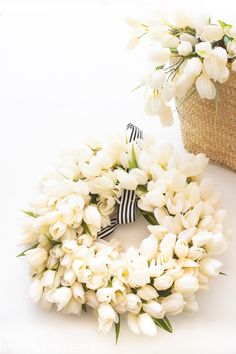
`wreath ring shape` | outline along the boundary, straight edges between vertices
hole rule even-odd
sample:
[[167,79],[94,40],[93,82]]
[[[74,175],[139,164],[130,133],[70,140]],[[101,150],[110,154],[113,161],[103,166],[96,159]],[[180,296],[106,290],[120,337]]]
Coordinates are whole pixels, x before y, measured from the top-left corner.
[[[23,210],[27,214],[22,229],[22,242],[26,249],[18,255],[26,257],[32,276],[32,281],[29,292],[31,299],[46,309],[56,307],[58,311],[79,316],[82,311],[92,308],[97,317],[99,332],[106,333],[114,326],[117,340],[119,333],[121,315],[126,317],[129,329],[136,334],[155,335],[159,327],[172,333],[172,327],[168,317],[183,312],[194,312],[198,310],[198,304],[195,298],[196,291],[208,288],[210,279],[220,274],[221,263],[215,256],[223,252],[228,242],[222,226],[226,211],[218,207],[219,196],[212,181],[201,176],[208,163],[208,159],[202,154],[177,153],[170,144],[157,145],[155,139],[147,136],[143,139],[143,132],[134,125],[128,124],[126,134],[113,137],[102,143],[94,142],[76,150],[65,152],[61,157],[57,169],[47,175],[40,184],[40,194],[30,205],[30,210]],[[117,224],[134,222],[136,212],[144,216],[149,223],[148,228],[150,235],[143,240],[138,248],[131,247],[125,250],[119,242],[112,238],[108,242],[105,238],[116,228]]]

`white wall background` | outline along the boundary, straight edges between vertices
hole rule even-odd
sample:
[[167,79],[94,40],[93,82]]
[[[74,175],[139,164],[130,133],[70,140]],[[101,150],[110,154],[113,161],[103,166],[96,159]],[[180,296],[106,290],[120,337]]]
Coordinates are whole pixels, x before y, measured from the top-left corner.
[[[127,330],[125,323],[122,327],[118,346],[114,346],[114,332],[102,337],[97,333],[96,322],[92,317],[83,315],[80,319],[63,316],[54,312],[46,313],[30,302],[27,296],[29,279],[24,261],[16,258],[20,215],[19,209],[24,207],[32,196],[38,179],[48,168],[59,150],[75,145],[89,135],[100,134],[107,135],[112,130],[123,129],[128,121],[132,121],[144,129],[150,131],[161,141],[170,141],[182,150],[178,119],[173,127],[164,130],[156,119],[144,116],[143,107],[143,92],[131,93],[145,67],[145,61],[140,49],[130,52],[125,49],[130,33],[124,22],[124,16],[148,13],[148,8],[186,8],[191,12],[207,10],[221,18],[232,19],[236,17],[234,1],[165,1],[125,0],[23,1],[0,1],[0,124],[1,198],[0,209],[1,213],[0,292],[0,353],[64,353],[114,353],[123,352],[173,354],[236,354],[235,332],[236,325],[236,274],[235,205],[236,177],[235,173],[211,165],[206,173],[214,178],[222,194],[222,205],[229,210],[228,225],[233,231],[231,246],[223,257],[224,271],[230,276],[221,277],[214,281],[209,292],[199,296],[200,312],[192,318],[184,316],[173,319],[175,331],[173,335],[159,331],[157,338],[136,337]],[[121,227],[115,236],[123,240],[131,233],[130,243],[141,239],[146,230],[143,222],[138,220],[138,224]]]

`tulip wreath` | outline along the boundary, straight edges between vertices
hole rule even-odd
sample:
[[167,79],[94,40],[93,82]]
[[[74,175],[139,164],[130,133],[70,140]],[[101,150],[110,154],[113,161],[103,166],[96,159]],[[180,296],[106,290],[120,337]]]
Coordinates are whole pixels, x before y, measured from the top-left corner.
[[[173,332],[168,316],[198,310],[195,294],[199,289],[207,289],[210,278],[220,275],[221,262],[213,257],[225,251],[227,241],[222,224],[226,212],[218,207],[218,194],[212,182],[201,176],[209,160],[202,154],[177,153],[170,144],[157,145],[154,139],[147,136],[143,139],[141,131],[132,125],[128,125],[131,133],[112,137],[101,143],[93,141],[79,149],[65,152],[61,157],[56,169],[43,179],[40,186],[41,193],[31,204],[30,210],[24,211],[27,215],[23,229],[23,243],[27,248],[18,256],[25,256],[32,272],[32,282],[30,288],[30,296],[33,301],[38,301],[45,310],[56,306],[58,311],[79,316],[84,309],[92,308],[98,319],[99,330],[104,334],[114,326],[117,339],[120,327],[120,316],[125,314],[129,329],[136,334],[155,335],[158,327]],[[143,239],[139,247],[126,249],[117,241],[112,238],[108,240],[104,238],[113,231],[117,224],[131,222],[135,220],[135,211],[148,221],[149,236]]]

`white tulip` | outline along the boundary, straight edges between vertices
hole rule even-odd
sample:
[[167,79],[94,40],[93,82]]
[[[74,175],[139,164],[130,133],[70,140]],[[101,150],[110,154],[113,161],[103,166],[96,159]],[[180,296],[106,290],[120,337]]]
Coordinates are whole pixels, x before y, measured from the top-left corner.
[[162,97],[165,102],[168,102],[172,100],[175,96],[175,85],[173,81],[168,80],[163,86],[161,93]]
[[108,304],[111,300],[114,292],[114,289],[111,287],[106,287],[108,288],[104,288],[98,289],[96,294],[97,296],[98,301],[101,302],[108,302]]
[[42,296],[40,300],[40,307],[47,311],[51,310],[52,306],[53,308],[53,303],[49,302],[47,299],[47,292],[49,291],[45,290],[44,289]]
[[51,235],[53,239],[57,240],[58,239],[65,234],[67,227],[67,225],[61,221],[57,221],[56,223],[52,224],[51,225],[49,229]]
[[189,251],[187,256],[189,259],[196,260],[200,260],[203,256],[205,254],[205,250],[202,248],[195,246],[193,246],[189,248]]
[[145,303],[143,305],[143,311],[147,313],[151,316],[155,318],[163,318],[165,314],[165,311],[163,307],[159,302],[152,300]]
[[218,255],[222,253],[226,250],[227,246],[227,242],[225,238],[221,232],[214,233],[211,239],[205,246],[206,251],[211,255]]
[[211,42],[213,41],[217,41],[221,40],[224,34],[223,28],[217,25],[210,24],[205,26],[202,34],[201,37],[203,40]]
[[159,118],[162,125],[162,126],[167,127],[172,125],[173,121],[173,117],[172,110],[170,106],[166,105],[163,110],[159,113]]
[[56,303],[57,305],[58,311],[59,311],[68,304],[72,296],[72,292],[70,288],[68,287],[61,287],[54,290],[53,289],[51,293],[48,293],[47,299],[49,302]]
[[174,293],[164,298],[161,303],[165,310],[165,311],[171,315],[176,315],[183,311],[184,306],[185,302],[184,303],[183,295],[179,293]]
[[29,292],[29,296],[32,301],[35,302],[39,301],[41,299],[43,292],[43,287],[40,280],[36,278],[36,279],[33,280],[30,286]]
[[112,320],[114,322],[118,322],[118,316],[116,312],[115,312],[113,308],[110,304],[103,303],[99,306],[98,310],[98,314],[101,320]]
[[155,278],[154,283],[154,287],[158,290],[165,290],[171,287],[173,283],[173,279],[170,275],[166,275],[164,274],[159,277]]
[[154,94],[152,93],[146,96],[145,106],[145,110],[146,114],[154,116],[159,114],[165,111],[166,104],[165,103],[161,95],[159,94]]
[[25,252],[26,259],[28,263],[32,268],[32,269],[36,270],[42,266],[47,259],[48,255],[46,250],[43,248],[38,247],[33,249],[32,249]]
[[92,308],[97,309],[99,307],[99,303],[97,299],[96,294],[94,291],[90,290],[88,290],[88,292],[87,290],[85,294],[86,300],[86,304]]
[[169,233],[165,235],[160,243],[160,246],[159,247],[161,251],[163,251],[167,249],[171,249],[173,250],[175,246],[176,240],[176,235],[172,233]]
[[62,311],[63,311],[63,313],[68,315],[71,314],[79,316],[80,315],[82,311],[82,307],[81,303],[80,303],[73,298],[71,298],[70,302],[64,307]]
[[75,272],[71,269],[69,269],[65,271],[64,274],[63,279],[62,277],[61,284],[64,286],[69,286],[73,285],[73,284],[76,280],[76,276]]
[[130,313],[128,313],[127,318],[127,322],[128,326],[132,333],[133,332],[135,334],[140,334],[140,332],[141,334],[138,320],[138,316]]
[[184,275],[175,281],[174,287],[175,291],[184,295],[188,295],[192,294],[198,290],[199,286],[198,280],[196,277],[189,275]]
[[82,304],[84,304],[86,300],[85,292],[83,287],[81,283],[77,282],[73,282],[75,283],[71,286],[73,296],[76,300]]
[[184,56],[186,56],[192,52],[192,46],[190,42],[186,41],[181,41],[177,48],[179,55]]
[[158,294],[155,288],[150,285],[146,285],[138,289],[137,294],[141,299],[146,300],[146,301],[151,300],[158,297]]
[[212,47],[210,42],[208,41],[204,41],[206,42],[201,42],[195,45],[195,50],[197,54],[201,57],[205,58],[209,57],[212,51]]
[[145,313],[138,315],[138,322],[141,332],[145,335],[151,336],[155,336],[157,332],[156,326],[152,318],[149,314]]
[[84,219],[87,224],[94,226],[98,228],[102,227],[101,226],[101,215],[98,210],[97,207],[90,205],[89,206],[85,208],[85,215]]
[[193,75],[196,76],[200,75],[200,74],[202,70],[202,60],[201,62],[200,58],[193,57],[193,58],[188,59],[186,65],[184,69],[184,72],[189,75]]
[[215,47],[212,51],[213,56],[218,60],[219,64],[223,65],[223,66],[227,65],[228,59],[228,54],[226,50],[227,49],[225,49],[221,47]]
[[192,46],[195,46],[198,42],[196,37],[190,34],[186,33],[182,33],[179,38],[180,38],[180,41],[186,41],[190,43],[191,43]]
[[131,190],[135,190],[137,187],[138,183],[135,176],[123,170],[119,169],[118,168],[115,172],[118,180],[119,182],[119,186],[124,189]]
[[162,47],[161,45],[155,45],[157,46],[153,47],[150,53],[150,55],[149,57],[151,61],[155,63],[155,65],[163,65],[169,60],[171,56],[171,52],[169,48]]
[[151,88],[155,90],[159,90],[164,85],[166,78],[166,74],[164,70],[155,70],[152,74],[150,78],[147,83],[147,85]]
[[142,306],[142,302],[139,296],[135,294],[131,293],[129,294],[127,294],[126,301],[127,311],[128,311],[134,314],[138,314],[140,311]]
[[43,273],[43,277],[41,279],[41,283],[43,287],[49,287],[53,286],[56,276],[56,271],[54,270],[47,270]]
[[145,195],[146,202],[150,204],[154,207],[158,207],[160,208],[164,206],[166,201],[165,197],[160,191],[156,190],[154,190],[147,192]]
[[196,88],[199,94],[202,99],[206,98],[207,99],[214,99],[216,95],[216,89],[214,84],[206,75],[202,74],[197,78],[196,83]]
[[177,97],[182,96],[184,96],[187,92],[193,85],[196,79],[196,78],[193,74],[189,74],[189,73],[184,71],[182,74],[176,75],[176,82],[175,80],[176,88],[176,93]]
[[204,231],[197,233],[192,239],[193,245],[196,246],[200,247],[203,246],[209,242],[212,238],[212,233],[205,231]]
[[188,244],[185,240],[181,239],[178,239],[175,246],[175,254],[176,254],[178,258],[185,258],[187,256],[189,248],[188,249]]
[[225,34],[229,37],[234,38],[232,39],[236,39],[236,26],[232,25],[233,26],[229,25],[231,26],[226,26],[224,29]]
[[199,263],[202,271],[207,275],[213,277],[218,275],[219,274],[220,268],[222,265],[222,264],[219,260],[212,258],[203,258]]
[[178,239],[185,240],[188,244],[192,239],[192,238],[196,231],[196,227],[191,227],[189,228],[188,228],[184,230],[178,235]]
[[151,235],[149,236],[143,240],[140,246],[140,252],[148,261],[152,259],[156,256],[158,245],[158,240],[155,236]]
[[199,306],[197,302],[194,300],[187,300],[185,305],[184,306],[184,311],[187,312],[194,313],[192,312],[197,312],[199,310]]
[[148,177],[146,172],[138,168],[134,168],[128,173],[132,176],[134,176],[138,184],[139,185],[143,185],[147,183]]
[[230,58],[235,56],[236,54],[236,39],[235,39],[231,41],[227,44],[227,48],[228,54]]

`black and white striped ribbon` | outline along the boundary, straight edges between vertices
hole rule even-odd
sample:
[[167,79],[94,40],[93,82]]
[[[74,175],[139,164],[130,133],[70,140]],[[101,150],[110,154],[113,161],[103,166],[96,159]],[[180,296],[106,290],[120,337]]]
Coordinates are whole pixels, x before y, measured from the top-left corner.
[[[131,190],[124,190],[122,195],[120,199],[120,202],[118,206],[117,216],[111,219],[111,224],[108,226],[102,229],[98,234],[98,238],[103,238],[107,236],[113,232],[118,224],[125,224],[130,223],[135,221],[136,215],[136,198],[135,191]],[[130,123],[127,126],[127,130],[128,132],[131,128],[131,132],[129,138],[129,142],[135,141],[138,139],[143,139],[143,132],[139,128],[134,125]]]

